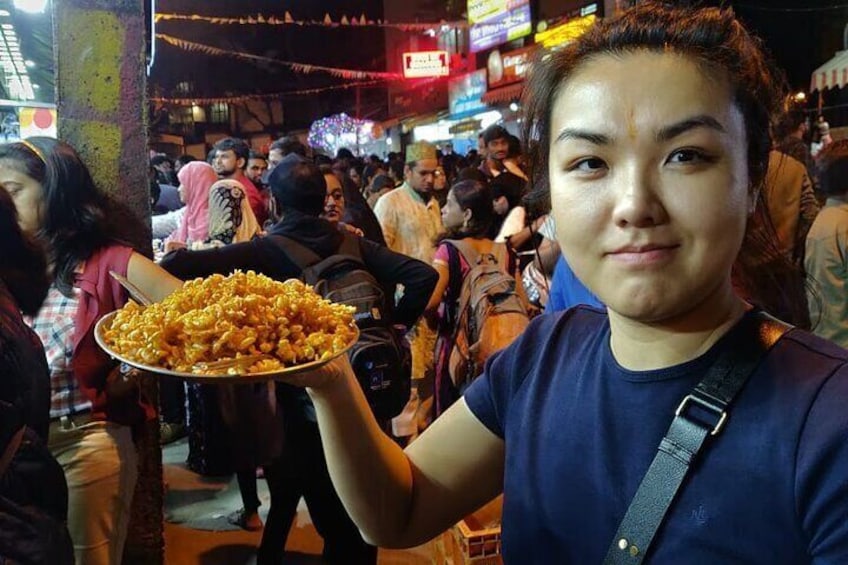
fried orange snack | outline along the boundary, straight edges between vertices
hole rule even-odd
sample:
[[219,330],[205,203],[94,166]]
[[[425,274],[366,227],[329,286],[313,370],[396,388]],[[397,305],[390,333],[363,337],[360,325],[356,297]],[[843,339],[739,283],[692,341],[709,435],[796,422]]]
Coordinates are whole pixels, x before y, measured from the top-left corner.
[[247,373],[265,372],[329,358],[345,349],[356,335],[352,307],[332,303],[316,294],[311,287],[295,279],[281,282],[253,272],[234,271],[230,276],[214,275],[189,281],[163,301],[144,308],[131,300],[115,316],[110,326],[105,328],[102,337],[112,350],[132,361],[180,372],[200,372],[194,367],[199,364],[259,354],[269,355],[248,368]]

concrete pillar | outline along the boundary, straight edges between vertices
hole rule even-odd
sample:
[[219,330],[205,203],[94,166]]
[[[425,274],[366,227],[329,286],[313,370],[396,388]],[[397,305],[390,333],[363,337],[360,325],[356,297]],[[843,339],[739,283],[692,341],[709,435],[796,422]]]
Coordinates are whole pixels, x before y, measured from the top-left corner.
[[[90,169],[96,183],[140,217],[149,220],[145,53],[145,0],[53,0],[54,46],[57,92],[58,136],[76,148]],[[140,433],[138,442],[140,466],[124,563],[162,564],[163,560],[163,534],[162,521],[163,499],[161,453],[158,443],[158,424],[153,422]],[[132,234],[133,243],[141,250],[150,252],[150,232]],[[156,382],[152,379],[144,379],[152,398],[157,398]]]

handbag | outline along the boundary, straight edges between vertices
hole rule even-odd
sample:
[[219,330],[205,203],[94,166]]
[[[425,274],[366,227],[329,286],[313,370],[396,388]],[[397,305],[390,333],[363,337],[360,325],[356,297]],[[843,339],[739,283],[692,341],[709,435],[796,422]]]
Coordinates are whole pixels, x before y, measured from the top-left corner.
[[[66,526],[57,514],[57,506],[67,513],[67,489],[62,469],[34,433],[25,426],[18,410],[11,404],[0,401],[0,437],[7,437],[0,460],[0,563],[12,563],[24,565],[72,565],[74,561],[73,546]],[[44,494],[40,503],[26,491],[36,491]],[[66,498],[61,501],[54,499],[62,494]],[[54,508],[47,508],[48,503]]]
[[792,327],[760,311],[755,311],[745,316],[727,335],[728,343],[697,386],[680,403],[665,437],[661,441],[656,455],[641,482],[616,532],[603,563],[607,565],[636,565],[642,563],[658,530],[662,523],[694,461],[702,450],[709,445],[708,440],[720,434],[727,422],[731,405],[768,350]]

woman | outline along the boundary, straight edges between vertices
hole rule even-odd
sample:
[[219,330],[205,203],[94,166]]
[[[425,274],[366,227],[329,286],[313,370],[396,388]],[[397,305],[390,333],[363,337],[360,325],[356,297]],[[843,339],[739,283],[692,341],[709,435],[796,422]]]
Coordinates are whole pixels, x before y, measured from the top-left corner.
[[516,275],[516,289],[521,287],[516,258],[503,244],[496,244],[486,236],[494,215],[491,193],[487,185],[474,181],[460,181],[449,190],[445,205],[442,209],[442,222],[447,232],[438,239],[433,266],[439,274],[439,280],[425,312],[428,319],[434,320],[438,334],[435,353],[435,415],[439,416],[461,396],[461,391],[455,387],[448,372],[449,358],[454,345],[455,332],[459,320],[458,303],[463,282],[473,265],[473,258],[467,257],[454,241],[479,255],[491,254],[503,263],[503,271]]
[[247,241],[260,234],[261,228],[249,204],[244,188],[239,181],[225,178],[214,183],[209,190],[208,203],[208,237],[201,243],[192,248],[203,248],[211,246],[218,246]]
[[335,225],[341,230],[348,231],[360,237],[364,235],[362,231],[355,226],[341,221],[345,213],[345,199],[342,184],[340,180],[329,166],[320,167],[327,186],[327,194],[324,206],[323,212],[320,217]]
[[108,275],[111,270],[128,278],[154,300],[161,300],[182,283],[122,242],[121,231],[141,226],[128,214],[120,214],[120,207],[98,191],[85,164],[69,144],[50,138],[37,137],[0,146],[0,182],[13,198],[19,215],[19,224],[26,233],[36,235],[47,251],[52,282],[44,306],[28,321],[45,345],[50,373],[50,412],[49,449],[64,468],[69,490],[68,522],[77,563],[120,563],[137,473],[137,460],[130,427],[155,416],[154,408],[145,402],[114,361],[96,345],[93,333],[97,319],[123,305],[127,293]]
[[178,176],[180,182],[179,191],[181,201],[185,204],[184,211],[176,231],[165,242],[165,252],[170,251],[196,243],[205,242],[209,236],[209,196],[211,187],[217,180],[217,175],[212,167],[208,163],[200,161],[192,161],[181,167]]
[[447,199],[448,184],[448,180],[443,167],[440,165],[436,167],[434,174],[434,179],[432,193],[439,204],[440,208],[444,207]]
[[[770,119],[780,107],[782,92],[758,44],[728,10],[678,8],[647,1],[597,26],[535,67],[527,90],[525,128],[539,144],[532,151],[533,186],[549,192],[560,246],[574,272],[607,307],[604,311],[583,307],[535,319],[522,337],[496,357],[460,399],[404,452],[380,435],[344,359],[292,380],[307,387],[316,408],[329,467],[337,492],[367,540],[385,547],[413,546],[429,539],[504,490],[502,545],[505,563],[601,563],[610,548],[660,563],[848,563],[848,447],[844,400],[848,395],[848,352],[801,330],[790,330],[758,362],[724,422],[684,482],[649,549],[614,535],[679,406],[717,358],[748,351],[755,338],[735,347],[736,330],[760,320],[734,291],[734,281],[745,286],[748,248],[746,229],[767,169]],[[686,402],[681,413],[693,430],[708,434],[717,416],[698,424]]]
[[[0,535],[0,560],[4,561],[73,564],[73,551],[65,523],[67,518],[67,486],[62,469],[46,448],[49,421],[50,379],[43,347],[38,337],[24,322],[21,312],[31,316],[40,308],[50,284],[45,256],[40,246],[20,229],[14,203],[6,190],[0,188],[0,240],[3,244],[0,254],[0,380],[0,498],[2,505],[0,512],[0,530],[7,535]],[[15,516],[9,506],[29,508],[29,515]]]

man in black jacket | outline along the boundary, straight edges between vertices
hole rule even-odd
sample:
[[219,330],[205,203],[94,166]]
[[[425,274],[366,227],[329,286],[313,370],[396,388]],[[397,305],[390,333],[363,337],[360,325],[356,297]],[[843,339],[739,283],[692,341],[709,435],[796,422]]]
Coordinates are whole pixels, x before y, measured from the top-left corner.
[[[296,513],[296,508],[301,495],[305,498],[313,523],[325,542],[323,556],[329,563],[376,564],[378,550],[364,542],[343,507],[330,480],[309,398],[305,390],[277,383],[277,398],[283,413],[285,433],[283,455],[264,469],[271,494],[271,506],[258,555],[258,563],[280,563],[288,533]],[[322,258],[335,255],[344,237],[333,225],[319,217],[324,207],[326,184],[320,169],[300,156],[290,155],[275,167],[269,178],[272,194],[283,217],[267,234],[284,236],[305,246]],[[233,269],[253,270],[278,280],[300,277],[301,270],[275,238],[258,238],[248,242],[202,251],[178,250],[163,258],[161,265],[175,276],[186,279],[218,273],[229,274]],[[360,239],[361,256],[367,270],[385,286],[386,296],[394,296],[396,284],[405,286],[403,296],[392,313],[393,323],[412,327],[423,312],[438,278],[434,269],[420,261],[397,253],[366,239]]]

